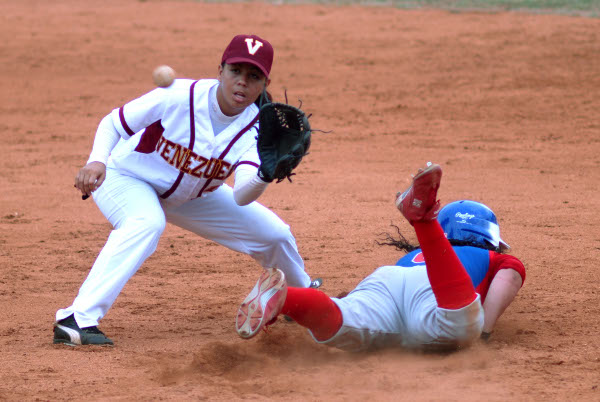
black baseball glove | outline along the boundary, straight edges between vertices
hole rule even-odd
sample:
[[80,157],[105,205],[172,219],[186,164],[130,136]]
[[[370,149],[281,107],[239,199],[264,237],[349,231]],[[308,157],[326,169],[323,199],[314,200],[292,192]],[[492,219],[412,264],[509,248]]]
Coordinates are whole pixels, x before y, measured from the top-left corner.
[[311,130],[308,118],[299,108],[283,103],[267,102],[260,107],[259,122],[259,133],[257,139],[257,148],[261,163],[259,170],[259,176],[263,181],[268,182],[275,180],[279,182],[286,178],[291,181],[292,171],[298,166],[310,147],[311,139]]

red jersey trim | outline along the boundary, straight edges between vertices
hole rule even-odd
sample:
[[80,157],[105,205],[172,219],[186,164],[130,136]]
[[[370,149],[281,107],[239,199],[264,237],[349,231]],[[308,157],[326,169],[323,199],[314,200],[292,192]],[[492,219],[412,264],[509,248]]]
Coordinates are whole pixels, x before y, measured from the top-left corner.
[[161,123],[161,120],[159,120],[147,127],[142,134],[140,141],[136,147],[135,151],[140,153],[149,154],[155,151],[158,143],[164,131],[164,128]]
[[488,269],[488,272],[483,280],[476,288],[476,292],[480,294],[482,303],[484,302],[491,283],[500,269],[512,269],[519,273],[522,279],[522,284],[524,284],[526,276],[524,264],[519,259],[511,255],[498,253],[493,251],[489,251],[489,261],[490,265]]
[[132,136],[136,133],[134,132],[133,132],[126,122],[124,115],[124,106],[123,106],[119,108],[119,117],[121,124],[125,131],[129,136]]

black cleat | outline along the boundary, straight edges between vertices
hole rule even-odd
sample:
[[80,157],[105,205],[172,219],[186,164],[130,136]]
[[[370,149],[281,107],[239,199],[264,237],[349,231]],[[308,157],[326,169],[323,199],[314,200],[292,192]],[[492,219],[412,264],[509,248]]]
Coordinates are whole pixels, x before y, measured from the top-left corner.
[[95,326],[83,328],[79,328],[73,314],[68,317],[59,321],[54,323],[54,344],[65,344],[70,346],[85,345],[101,345],[112,346],[114,342]]

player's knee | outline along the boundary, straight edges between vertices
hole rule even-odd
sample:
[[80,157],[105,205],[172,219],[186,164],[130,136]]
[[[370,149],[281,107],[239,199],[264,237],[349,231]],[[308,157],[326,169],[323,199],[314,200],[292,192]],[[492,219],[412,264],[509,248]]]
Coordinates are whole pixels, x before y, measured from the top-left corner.
[[288,225],[282,223],[275,225],[268,231],[262,233],[263,237],[263,241],[268,244],[277,246],[286,244],[291,243],[295,244],[295,240]]
[[166,219],[164,215],[141,215],[139,216],[130,218],[128,223],[138,232],[153,236],[161,236],[166,226]]
[[479,298],[469,305],[461,309],[452,311],[446,310],[446,319],[450,319],[451,324],[447,330],[451,338],[453,338],[459,343],[469,343],[480,336],[483,327],[484,317],[483,309],[479,299]]
[[154,234],[161,235],[166,227],[166,220],[163,214],[158,216],[154,216],[150,218],[145,218],[145,222],[146,230]]

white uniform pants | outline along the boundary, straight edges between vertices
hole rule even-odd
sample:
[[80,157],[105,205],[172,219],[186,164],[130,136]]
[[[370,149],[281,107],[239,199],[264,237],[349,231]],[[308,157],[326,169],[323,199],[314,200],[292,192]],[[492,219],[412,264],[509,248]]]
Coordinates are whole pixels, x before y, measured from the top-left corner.
[[329,340],[318,342],[349,351],[358,351],[390,347],[398,347],[426,349],[440,349],[453,348],[470,343],[481,334],[484,314],[479,295],[472,303],[458,310],[451,310],[439,308],[427,276],[425,265],[411,268],[395,266],[383,266],[366,278],[350,293],[342,299],[332,298],[342,312],[343,324],[339,331]]
[[311,279],[304,271],[304,263],[298,252],[295,240],[288,226],[277,215],[257,202],[242,207],[236,204],[230,187],[225,185],[204,197],[191,200],[178,207],[163,206],[155,190],[144,181],[124,175],[113,169],[108,169],[107,178],[100,188],[93,193],[96,204],[114,228],[71,306],[57,311],[56,320],[63,319],[74,313],[80,327],[94,326],[108,311],[127,282],[149,256],[154,252],[167,221],[236,251],[248,254],[264,267],[275,267],[282,270],[291,286],[308,287]]

